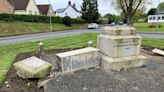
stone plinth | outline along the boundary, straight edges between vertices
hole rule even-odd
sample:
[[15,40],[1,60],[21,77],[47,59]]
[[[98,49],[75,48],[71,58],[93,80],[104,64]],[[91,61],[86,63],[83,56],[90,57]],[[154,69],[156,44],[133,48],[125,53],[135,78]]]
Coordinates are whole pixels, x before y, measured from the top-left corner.
[[63,73],[72,72],[83,69],[94,67],[99,66],[100,62],[100,59],[99,50],[95,48],[90,47],[88,48],[80,49],[67,52],[57,54],[59,65],[61,69],[62,74]]
[[104,69],[109,70],[119,70],[125,68],[129,68],[142,66],[146,64],[147,60],[147,58],[141,55],[140,56],[141,39],[142,39],[140,36],[136,35],[136,29],[132,27],[104,27],[102,32],[103,33],[98,36],[98,48],[99,48],[102,55],[101,60],[101,64]]
[[141,37],[139,36],[117,36],[103,35],[99,35],[98,38],[98,47],[102,53],[108,56],[113,57],[121,57],[125,56],[138,55],[140,52]]
[[109,70],[118,70],[130,68],[137,67],[139,67],[147,64],[147,58],[141,55],[131,56],[129,57],[125,57],[113,58],[106,56],[103,55],[102,58],[102,62],[101,66],[106,70],[108,71]]
[[33,56],[33,57],[20,61],[14,64],[14,66],[16,70],[18,75],[23,78],[42,78],[48,75],[50,72],[52,68],[52,65],[38,58]]

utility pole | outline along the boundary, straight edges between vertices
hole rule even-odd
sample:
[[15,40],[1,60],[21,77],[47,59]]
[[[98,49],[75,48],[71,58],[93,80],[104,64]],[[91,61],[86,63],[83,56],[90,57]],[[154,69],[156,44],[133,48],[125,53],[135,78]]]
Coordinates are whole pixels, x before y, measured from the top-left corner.
[[[50,16],[50,32],[53,32],[52,21],[52,16],[50,14],[49,18]],[[51,5],[50,0],[48,0],[49,6],[49,10],[51,7]],[[50,12],[51,12],[51,11],[50,10]]]
[[159,27],[159,10],[160,0],[158,0],[157,13],[157,17],[156,15],[157,20],[156,27],[156,31],[158,31]]

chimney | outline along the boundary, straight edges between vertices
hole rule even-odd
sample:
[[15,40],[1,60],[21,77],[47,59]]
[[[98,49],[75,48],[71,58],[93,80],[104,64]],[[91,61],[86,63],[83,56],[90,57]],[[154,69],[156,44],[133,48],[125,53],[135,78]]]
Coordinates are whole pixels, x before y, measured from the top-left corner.
[[71,1],[68,1],[68,5],[71,5]]
[[76,6],[75,2],[73,5],[74,9]]

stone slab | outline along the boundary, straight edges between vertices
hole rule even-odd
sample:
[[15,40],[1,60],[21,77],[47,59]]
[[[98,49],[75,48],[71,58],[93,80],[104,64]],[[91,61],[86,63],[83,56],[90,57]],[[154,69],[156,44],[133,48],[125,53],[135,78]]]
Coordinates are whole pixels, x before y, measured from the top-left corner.
[[139,55],[140,51],[141,43],[141,37],[139,36],[113,36],[103,35],[99,35],[98,38],[98,47],[100,50],[100,52],[110,57],[117,57],[130,56]]
[[160,55],[163,55],[164,57],[164,51],[156,48],[151,51]]
[[105,26],[107,27],[103,27],[103,29],[102,34],[109,35],[117,36],[120,35],[136,35],[136,28],[132,27],[115,27]]
[[29,58],[28,58],[21,61],[15,63],[14,66],[16,70],[18,75],[23,78],[42,78],[48,75],[50,72],[52,68],[52,65],[34,56]]
[[66,52],[62,53],[56,54],[58,58],[59,66],[61,67],[59,67],[62,73],[65,73],[77,71],[83,69],[94,67],[99,66],[100,62],[100,58],[99,51],[98,49],[91,47],[87,47],[89,48],[80,49]]
[[119,70],[129,68],[133,68],[140,67],[146,65],[148,61],[147,57],[140,55],[127,57],[113,58],[103,55],[102,54],[101,61],[101,65],[104,69],[108,71],[113,70]]

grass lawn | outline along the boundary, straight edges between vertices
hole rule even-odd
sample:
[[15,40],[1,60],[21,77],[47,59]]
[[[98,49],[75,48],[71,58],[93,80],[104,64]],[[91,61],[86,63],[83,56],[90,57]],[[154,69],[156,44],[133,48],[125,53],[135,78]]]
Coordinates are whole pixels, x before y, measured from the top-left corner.
[[157,30],[159,31],[156,31],[156,28],[149,28],[149,25],[151,24],[145,23],[134,23],[134,27],[137,28],[138,31],[145,32],[164,32],[164,23],[160,23],[161,27]]
[[[10,36],[21,35],[26,34],[39,33],[46,32],[50,32],[50,24],[48,23],[38,23],[22,22],[14,22],[12,23],[0,23],[0,37]],[[53,31],[59,31],[64,30],[75,29],[84,28],[87,26],[84,24],[74,24],[70,27],[66,26],[62,24],[53,24]]]
[[[96,41],[98,33],[82,33],[82,34],[70,36],[63,37],[57,38],[53,38],[44,40],[40,40],[28,42],[14,44],[8,45],[1,45],[0,48],[0,81],[1,83],[4,79],[6,74],[10,68],[14,61],[17,54],[25,52],[38,51],[38,47],[37,44],[41,41],[46,44],[47,48],[46,46],[47,51],[49,49],[70,48],[83,47],[87,46],[87,42],[91,40],[94,42],[94,46],[96,46]],[[144,38],[142,44],[144,45],[148,45],[156,47],[164,48],[164,39],[158,39],[148,38]]]

